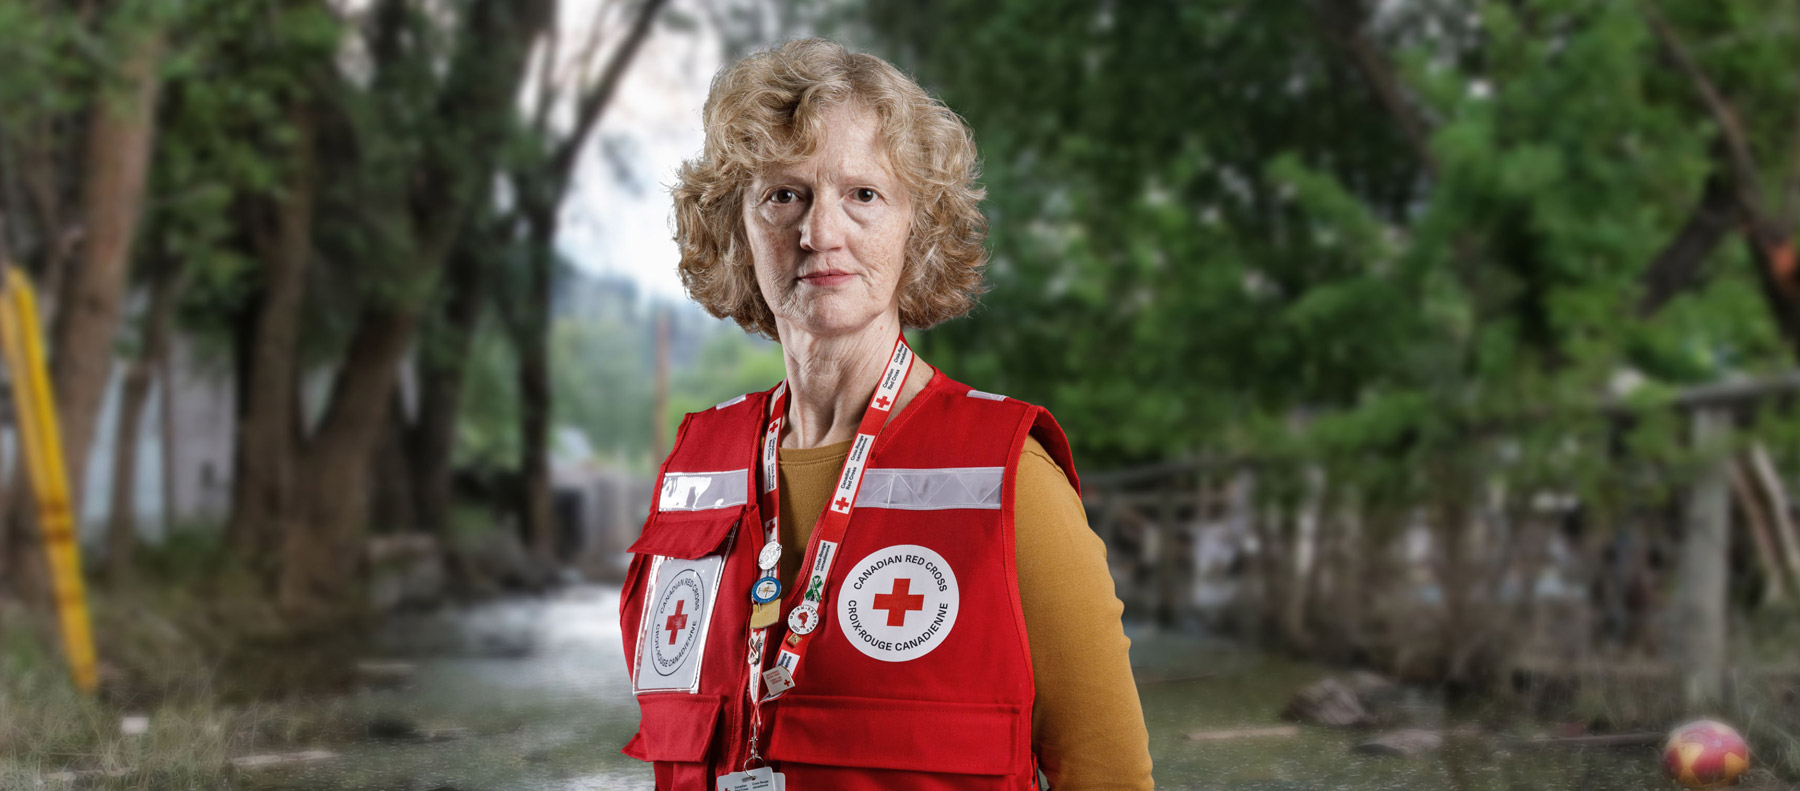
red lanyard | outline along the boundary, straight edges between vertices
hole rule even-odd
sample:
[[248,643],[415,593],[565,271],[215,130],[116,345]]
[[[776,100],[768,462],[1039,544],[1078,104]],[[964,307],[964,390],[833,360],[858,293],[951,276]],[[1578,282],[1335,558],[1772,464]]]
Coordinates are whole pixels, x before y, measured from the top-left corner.
[[[838,477],[838,485],[812,533],[798,581],[805,580],[797,601],[787,613],[790,633],[780,646],[773,666],[763,670],[767,628],[752,628],[749,638],[750,679],[748,693],[753,712],[746,765],[759,759],[757,745],[761,701],[778,698],[796,685],[795,678],[813,632],[819,627],[826,597],[825,585],[846,531],[871,451],[882,431],[916,358],[902,335],[896,339],[886,367],[860,423],[857,434]],[[774,392],[762,445],[762,488],[760,506],[765,518],[768,541],[758,559],[762,574],[752,594],[755,603],[795,600],[795,591],[783,596],[774,573],[780,556],[779,521],[778,446],[789,396],[785,381]],[[760,693],[765,685],[769,691],[766,697]]]

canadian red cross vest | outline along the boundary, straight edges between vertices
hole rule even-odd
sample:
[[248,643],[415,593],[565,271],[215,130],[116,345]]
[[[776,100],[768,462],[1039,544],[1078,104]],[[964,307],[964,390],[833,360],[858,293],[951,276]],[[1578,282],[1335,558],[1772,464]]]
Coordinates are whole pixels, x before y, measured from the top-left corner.
[[[1036,765],[1030,743],[1033,677],[1016,581],[1012,514],[1017,459],[1027,435],[1036,436],[1080,491],[1066,439],[1051,415],[1040,407],[971,389],[939,373],[882,431],[856,497],[849,527],[826,582],[827,594],[794,690],[762,704],[760,752],[794,791],[884,789],[1035,789]],[[623,753],[653,763],[657,790],[711,791],[719,774],[743,768],[750,724],[748,622],[762,539],[757,487],[758,443],[772,391],[743,396],[686,417],[660,475],[658,500],[636,542],[621,600],[621,627],[642,723]],[[782,595],[784,616],[802,599],[800,580]],[[768,631],[768,646],[789,636],[784,623]]]

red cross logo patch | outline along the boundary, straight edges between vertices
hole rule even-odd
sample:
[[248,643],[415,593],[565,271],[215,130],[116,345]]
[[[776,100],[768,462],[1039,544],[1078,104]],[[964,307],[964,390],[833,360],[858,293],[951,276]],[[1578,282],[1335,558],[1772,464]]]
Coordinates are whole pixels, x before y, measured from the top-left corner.
[[960,605],[960,592],[952,566],[940,553],[923,545],[894,545],[870,553],[852,567],[843,582],[836,601],[837,620],[845,639],[868,657],[889,662],[903,662],[922,657],[951,639]]
[[697,646],[701,623],[700,615],[704,606],[705,579],[694,569],[685,569],[674,575],[663,587],[657,599],[657,608],[650,625],[655,630],[645,637],[653,642],[653,649],[649,652],[651,669],[661,675],[671,675],[680,670]]

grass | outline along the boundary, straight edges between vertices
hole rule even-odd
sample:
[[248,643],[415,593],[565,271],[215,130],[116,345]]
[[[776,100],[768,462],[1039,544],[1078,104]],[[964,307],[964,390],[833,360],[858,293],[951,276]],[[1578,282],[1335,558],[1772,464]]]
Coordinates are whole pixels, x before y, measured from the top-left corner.
[[59,657],[46,647],[46,629],[16,611],[8,613],[0,650],[0,788],[26,788],[58,772],[102,773],[102,785],[115,788],[228,787],[225,769],[235,742],[241,739],[234,712],[214,706],[199,695],[168,701],[153,710],[147,732],[131,737],[120,732],[123,710],[98,698],[81,694],[72,687]]
[[[349,680],[345,651],[355,651],[359,636],[350,633],[300,645],[280,631],[275,613],[255,576],[231,564],[213,541],[179,534],[164,546],[144,552],[131,581],[90,588],[90,605],[100,664],[101,690],[92,697],[71,687],[50,615],[0,601],[0,789],[33,788],[61,773],[77,773],[77,782],[51,782],[43,788],[202,789],[237,787],[229,762],[232,757],[333,743],[358,734],[359,727],[338,695],[307,694],[335,691]],[[148,716],[148,730],[129,736],[120,727],[126,715]]]

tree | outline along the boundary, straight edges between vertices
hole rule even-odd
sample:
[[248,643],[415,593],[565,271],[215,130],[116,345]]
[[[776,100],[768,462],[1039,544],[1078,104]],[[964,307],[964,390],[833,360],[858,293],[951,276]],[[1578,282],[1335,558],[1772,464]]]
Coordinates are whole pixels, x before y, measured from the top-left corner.
[[[469,212],[479,206],[524,77],[532,45],[552,21],[552,3],[475,0],[447,20],[411,3],[389,0],[373,7],[366,33],[372,68],[368,91],[360,92],[340,73],[332,96],[347,98],[340,131],[359,156],[328,163],[342,179],[331,183],[370,188],[368,194],[344,196],[371,219],[344,227],[366,232],[320,243],[325,250],[342,243],[354,252],[376,252],[395,265],[368,284],[329,399],[315,430],[295,453],[295,501],[276,518],[286,518],[279,598],[284,609],[299,623],[328,623],[342,614],[356,569],[343,559],[359,554],[372,457],[388,417],[399,364],[414,339],[425,304]],[[269,392],[265,397],[291,403],[292,392]]]
[[[1669,387],[1792,368],[1797,330],[1793,238],[1796,102],[1792,3],[1568,0],[1486,2],[1064,3],[872,3],[864,22],[876,47],[900,60],[972,123],[984,155],[993,233],[992,291],[976,316],[928,333],[919,350],[954,373],[1053,408],[1087,467],[1187,456],[1257,459],[1257,484],[1274,514],[1298,514],[1295,481],[1323,468],[1333,492],[1370,516],[1355,529],[1372,550],[1393,538],[1398,513],[1424,506],[1432,516],[1445,624],[1477,624],[1519,539],[1502,512],[1476,506],[1479,492],[1575,491],[1593,532],[1611,530],[1621,511],[1666,497],[1649,486],[1681,451],[1646,411],[1627,434],[1592,407],[1625,371],[1645,379],[1644,404]],[[1443,675],[1464,682],[1492,672],[1509,645],[1498,630],[1442,629]],[[1295,634],[1309,620],[1275,595],[1259,615]],[[1275,525],[1262,552],[1289,558],[1301,532]],[[1750,241],[1744,253],[1718,244],[1740,228]],[[1621,464],[1621,444],[1639,455]]]
[[[146,0],[87,10],[48,9],[25,3],[10,7],[15,38],[6,45],[25,69],[13,70],[0,115],[4,120],[5,217],[21,221],[6,225],[9,251],[33,263],[38,289],[47,294],[51,381],[68,468],[72,505],[80,514],[81,484],[101,399],[110,380],[113,344],[143,201],[155,131],[154,117],[164,64],[166,32],[173,10],[164,3]],[[28,600],[42,600],[28,498],[15,498],[5,520],[14,589]],[[92,90],[94,102],[70,102],[68,96]],[[89,46],[112,57],[90,58],[82,53]],[[14,491],[22,491],[23,476],[15,475]],[[24,203],[35,223],[26,225]]]
[[[503,327],[515,347],[520,427],[521,502],[517,504],[521,530],[538,559],[549,561],[554,539],[549,480],[549,433],[552,417],[550,352],[551,292],[562,203],[568,192],[575,165],[667,0],[602,4],[586,40],[577,42],[572,57],[563,58],[560,39],[553,33],[544,41],[530,99],[517,122],[518,135],[498,174],[506,199],[495,193],[491,208],[458,241],[452,278],[443,300],[436,341],[423,366],[424,404],[410,443],[422,505],[449,492],[448,443],[453,431],[464,361],[469,340],[467,331],[483,290],[493,286]],[[430,529],[442,529],[443,512],[420,509]],[[603,20],[623,15],[611,47],[604,46],[613,30]],[[565,114],[572,119],[564,129],[557,119]]]
[[[984,155],[993,233],[992,291],[974,317],[928,333],[920,351],[998,388],[1054,405],[1085,457],[1107,463],[1264,443],[1297,412],[1388,421],[1388,404],[1426,398],[1425,422],[1531,398],[1591,398],[1619,365],[1636,367],[1663,381],[1700,382],[1732,366],[1770,366],[1770,323],[1742,307],[1749,278],[1701,266],[1721,225],[1719,148],[1695,119],[1694,88],[1660,66],[1658,37],[1639,6],[1582,0],[1512,4],[1404,4],[1376,14],[1373,3],[1143,3],[1124,8],[1072,0],[1055,4],[935,2],[928,13],[877,1],[866,18],[874,40],[971,121]],[[1704,49],[1757,107],[1791,107],[1791,80],[1767,67],[1781,54],[1782,37],[1748,36],[1749,44]],[[1771,28],[1786,5],[1682,3],[1669,17],[1712,34]],[[1620,319],[1680,295],[1681,308],[1639,323]],[[1754,130],[1772,148],[1789,138],[1778,123]]]

